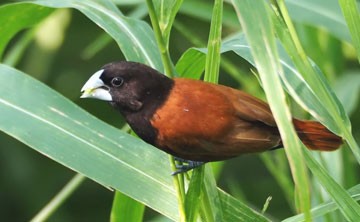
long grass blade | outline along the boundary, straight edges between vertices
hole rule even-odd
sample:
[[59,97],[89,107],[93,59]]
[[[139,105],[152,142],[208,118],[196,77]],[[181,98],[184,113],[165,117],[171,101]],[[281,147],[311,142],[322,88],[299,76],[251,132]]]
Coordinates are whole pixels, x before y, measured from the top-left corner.
[[80,174],[77,174],[72,178],[52,200],[37,214],[36,214],[34,218],[31,219],[31,222],[40,222],[45,221],[63,204],[79,186],[85,181],[86,177]]
[[356,49],[358,57],[358,61],[360,62],[360,16],[359,5],[357,1],[355,0],[339,0],[340,5],[344,16],[351,34],[351,39],[352,37],[353,44]]
[[[311,213],[314,219],[317,217],[319,217],[331,212],[332,212],[338,209],[339,205],[333,201],[327,201],[311,209]],[[348,192],[354,200],[359,201],[360,201],[360,185],[356,185],[356,186],[351,188]],[[304,221],[304,215],[302,214],[300,214],[295,216],[287,218],[288,219],[283,220],[283,222],[300,222]]]
[[310,220],[310,196],[308,176],[303,157],[301,144],[291,123],[291,114],[286,104],[285,97],[278,74],[283,72],[280,65],[275,42],[274,31],[268,10],[264,2],[260,1],[256,1],[244,0],[246,1],[232,0],[241,24],[250,46],[250,51],[254,58],[255,63],[260,75],[260,78],[273,114],[278,125],[290,166],[296,187],[297,197],[299,201],[299,210],[305,213],[307,220]]

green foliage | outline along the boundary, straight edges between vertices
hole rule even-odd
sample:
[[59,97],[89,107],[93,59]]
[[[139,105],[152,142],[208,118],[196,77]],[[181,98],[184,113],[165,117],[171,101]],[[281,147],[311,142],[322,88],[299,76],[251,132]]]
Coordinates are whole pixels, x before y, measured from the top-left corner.
[[110,221],[113,222],[121,222],[121,221],[125,222],[130,221],[135,222],[139,222],[143,221],[143,218],[145,207],[144,205],[125,195],[120,192],[116,192],[114,197],[113,206],[113,207],[111,211],[111,217]]
[[[105,186],[111,187],[120,190],[124,193],[148,205],[152,202],[153,208],[174,219],[178,216],[177,211],[176,195],[173,189],[166,155],[152,148],[145,143],[95,118],[68,100],[46,86],[23,73],[1,64],[1,81],[9,83],[0,89],[2,96],[0,101],[2,113],[1,118],[1,130],[16,138],[31,147],[64,165],[81,173]],[[15,85],[21,86],[21,91],[13,95],[11,88]],[[145,164],[143,160],[144,155],[150,164]],[[37,95],[37,99],[33,102],[32,95]],[[138,190],[148,190],[149,192],[138,192]],[[123,181],[132,181],[129,183]]]
[[[0,64],[0,130],[8,135],[70,169],[80,173],[53,199],[44,208],[34,219],[52,217],[67,220],[61,204],[67,205],[66,199],[74,197],[73,193],[83,180],[81,174],[106,187],[117,190],[114,196],[112,209],[108,209],[105,220],[118,221],[267,221],[281,219],[288,222],[314,219],[320,217],[324,221],[356,221],[359,217],[359,175],[360,151],[356,140],[360,136],[359,97],[359,42],[360,36],[359,13],[356,0],[325,0],[313,1],[279,0],[265,1],[259,0],[207,1],[157,0],[121,1],[99,0],[80,1],[74,0],[37,0],[32,3],[8,3],[0,6],[0,54],[1,62],[12,65]],[[258,95],[263,93],[258,85],[263,88],[282,135],[285,152],[275,151],[261,156],[265,166],[254,166],[248,160],[257,155],[245,156],[219,165],[216,169],[221,179],[215,179],[210,164],[195,170],[191,175],[170,176],[174,162],[169,160],[167,155],[127,133],[128,126],[121,130],[111,127],[120,121],[116,112],[108,114],[109,107],[90,107],[93,102],[89,101],[85,111],[73,102],[86,106],[85,102],[71,101],[58,93],[63,92],[68,98],[75,98],[83,83],[101,64],[106,59],[118,60],[119,55],[128,60],[145,63],[168,75],[199,79],[205,70],[204,79],[215,83],[219,81],[248,90]],[[316,153],[303,149],[291,124],[290,110],[298,116],[313,117],[344,138],[345,144],[341,150],[333,153]],[[72,8],[73,14],[69,29],[56,23],[52,27],[61,30],[70,40],[51,50],[41,48],[41,40],[37,37],[43,21],[50,17],[55,8]],[[95,24],[102,29],[95,29],[96,35],[79,34],[81,41],[76,43],[72,35],[84,25],[76,22],[79,18],[91,25]],[[259,212],[271,191],[272,202],[266,202],[266,216]],[[85,60],[83,67],[73,61],[82,53]],[[3,145],[8,160],[12,159],[13,149]],[[262,172],[266,169],[271,173],[273,181],[266,181]],[[256,182],[248,186],[247,175],[256,176]],[[18,220],[34,217],[38,208]],[[154,216],[146,210],[145,206],[156,211],[158,216]],[[94,209],[86,209],[88,215],[99,210],[99,206]],[[271,184],[283,192],[272,193]],[[86,111],[94,112],[96,116],[111,123],[107,124]],[[227,193],[218,188],[216,184],[233,192]],[[17,161],[16,165],[23,166],[27,161]],[[115,44],[120,48],[111,54]],[[62,55],[67,47],[71,53]],[[236,180],[231,177],[231,172],[237,175]],[[237,165],[231,168],[227,167],[228,163]],[[282,202],[280,207],[276,207],[276,201]],[[251,74],[256,73],[260,83]],[[234,198],[239,193],[244,194],[239,198]],[[265,197],[256,194],[266,192]],[[282,207],[287,200],[288,208]],[[264,181],[260,189],[255,188]],[[79,46],[79,52],[72,51]],[[172,58],[179,58],[176,64]]]
[[15,34],[23,29],[33,26],[38,23],[45,18],[52,12],[54,11],[53,9],[27,3],[25,4],[21,3],[19,4],[14,4],[4,5],[0,7],[0,20],[3,21],[0,30],[1,35],[0,42],[0,58],[1,58],[4,50],[8,43]]
[[156,46],[155,40],[153,35],[145,35],[142,33],[152,33],[150,27],[142,21],[127,17],[122,14],[111,1],[104,0],[98,1],[84,1],[80,2],[73,0],[55,1],[37,0],[39,1],[34,1],[34,3],[50,7],[59,8],[69,7],[77,9],[86,15],[90,19],[106,31],[117,43],[121,51],[128,60],[133,61],[138,61],[149,65],[156,68],[161,69],[162,67],[159,57],[159,52]]
[[339,2],[344,16],[350,31],[353,42],[357,52],[358,58],[359,62],[360,60],[360,38],[359,34],[360,30],[360,17],[358,3],[354,0],[340,0]]
[[[269,13],[265,3],[260,1],[256,4],[250,1],[234,1],[234,5],[238,15],[245,34],[248,40],[255,63],[271,109],[277,123],[292,172],[293,177],[295,184],[296,196],[299,203],[299,211],[305,213],[306,220],[310,220],[310,191],[308,177],[299,140],[291,123],[291,115],[289,109],[286,108],[286,99],[278,74],[282,72],[278,56],[275,42],[273,24]],[[257,19],[258,25],[254,26],[252,25]]]
[[221,37],[222,31],[222,21],[223,1],[221,0],[215,0],[212,16],[209,37],[207,48],[207,53],[205,67],[204,81],[212,82],[213,83],[217,83],[219,78],[220,56]]

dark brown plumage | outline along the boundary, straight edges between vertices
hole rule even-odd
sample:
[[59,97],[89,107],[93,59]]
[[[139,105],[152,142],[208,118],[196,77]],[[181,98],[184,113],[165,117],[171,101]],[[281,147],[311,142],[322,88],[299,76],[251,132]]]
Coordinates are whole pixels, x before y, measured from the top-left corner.
[[[205,162],[223,160],[247,153],[261,152],[281,147],[281,140],[276,123],[270,110],[268,104],[246,93],[229,87],[207,83],[200,81],[180,78],[170,79],[151,68],[138,63],[128,62],[116,62],[106,65],[89,80],[83,87],[83,97],[93,97],[109,101],[125,118],[131,127],[142,139],[158,148],[175,156],[188,160]],[[294,119],[293,122],[300,138],[308,148],[316,150],[336,150],[342,143],[342,139],[329,131],[318,122]],[[96,78],[100,80],[92,85]]]

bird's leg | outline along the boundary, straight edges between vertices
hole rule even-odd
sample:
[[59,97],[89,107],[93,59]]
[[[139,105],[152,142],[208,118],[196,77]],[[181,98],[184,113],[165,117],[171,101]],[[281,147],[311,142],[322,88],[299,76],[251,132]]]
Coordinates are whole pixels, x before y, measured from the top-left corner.
[[[174,157],[175,160],[184,163],[182,164],[180,165],[176,164],[176,167],[177,171],[173,172],[172,175],[176,175],[180,173],[184,173],[188,171],[196,168],[204,164],[205,162],[196,161],[188,160],[176,157]],[[182,165],[184,164],[185,162],[185,165]]]

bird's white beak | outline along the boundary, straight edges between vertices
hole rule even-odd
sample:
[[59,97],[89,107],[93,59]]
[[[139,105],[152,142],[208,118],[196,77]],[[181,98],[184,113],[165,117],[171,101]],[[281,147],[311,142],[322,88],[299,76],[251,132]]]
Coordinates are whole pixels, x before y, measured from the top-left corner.
[[102,100],[107,101],[112,101],[112,97],[110,93],[108,88],[100,78],[100,77],[104,70],[103,69],[98,71],[89,78],[89,79],[84,85],[81,90],[82,96],[81,94],[80,98],[93,98]]

